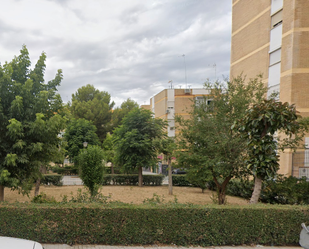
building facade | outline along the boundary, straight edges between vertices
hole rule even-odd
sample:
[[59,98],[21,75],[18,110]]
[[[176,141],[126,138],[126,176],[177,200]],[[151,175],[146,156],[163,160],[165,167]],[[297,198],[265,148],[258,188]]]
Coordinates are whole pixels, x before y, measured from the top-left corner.
[[154,117],[163,119],[168,121],[168,125],[167,130],[169,137],[175,137],[176,131],[175,116],[177,115],[181,116],[186,119],[190,117],[190,112],[195,101],[200,101],[204,100],[204,96],[209,95],[210,91],[205,89],[177,89],[171,88],[173,89],[165,89],[160,92],[150,99],[150,105],[143,105],[142,107],[150,110],[154,113]]
[[[232,0],[232,36],[230,77],[236,77],[242,73],[248,78],[253,78],[260,74],[262,75],[263,81],[269,87],[268,96],[273,92],[279,92],[280,101],[295,104],[297,109],[303,117],[309,116],[309,0]],[[281,154],[280,169],[279,173],[297,176],[305,176],[309,177],[309,150],[302,149],[296,153],[288,152]],[[309,145],[309,135],[304,142]]]

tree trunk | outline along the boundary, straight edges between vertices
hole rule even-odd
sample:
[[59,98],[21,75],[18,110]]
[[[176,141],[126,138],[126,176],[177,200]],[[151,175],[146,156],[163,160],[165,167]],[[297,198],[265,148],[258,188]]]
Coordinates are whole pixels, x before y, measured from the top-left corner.
[[0,185],[0,201],[4,201],[4,186],[2,185]]
[[255,179],[254,190],[251,197],[250,202],[250,204],[257,204],[260,196],[262,185],[262,179],[256,176]]
[[111,163],[111,174],[114,174],[114,165],[115,164]]
[[168,174],[169,190],[169,195],[173,195],[173,189],[172,174],[171,159],[168,159]]
[[226,204],[226,189],[227,185],[229,182],[231,178],[232,177],[229,177],[225,178],[225,179],[222,184],[219,183],[215,177],[214,176],[214,180],[216,184],[217,188],[218,200],[218,204],[221,205]]
[[138,182],[138,186],[141,187],[143,186],[143,178],[142,171],[142,167],[139,167],[138,170],[139,175]]
[[40,185],[41,181],[41,178],[38,178],[36,181],[35,185],[35,189],[34,196],[38,196],[39,194]]

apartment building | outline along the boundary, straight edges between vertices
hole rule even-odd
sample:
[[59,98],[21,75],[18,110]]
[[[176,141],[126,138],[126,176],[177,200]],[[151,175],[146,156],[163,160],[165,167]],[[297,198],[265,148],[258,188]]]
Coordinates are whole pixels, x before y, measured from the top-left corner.
[[185,118],[190,118],[190,112],[195,101],[200,101],[204,100],[204,96],[209,95],[210,91],[202,88],[198,89],[177,89],[171,88],[173,89],[165,89],[160,92],[154,96],[150,100],[150,105],[144,105],[140,107],[151,110],[156,118],[161,118],[168,121],[168,136],[174,137],[176,133],[175,122],[175,116],[179,115]]
[[[232,36],[230,77],[237,76],[242,73],[249,78],[253,78],[262,73],[264,83],[269,87],[268,95],[275,91],[279,92],[279,97],[281,101],[295,104],[297,109],[303,117],[309,116],[309,0],[232,0]],[[309,145],[307,149],[301,149],[296,153],[288,151],[280,155],[281,159],[279,173],[297,176],[307,176],[309,179]],[[309,135],[305,139],[305,144],[309,144]]]

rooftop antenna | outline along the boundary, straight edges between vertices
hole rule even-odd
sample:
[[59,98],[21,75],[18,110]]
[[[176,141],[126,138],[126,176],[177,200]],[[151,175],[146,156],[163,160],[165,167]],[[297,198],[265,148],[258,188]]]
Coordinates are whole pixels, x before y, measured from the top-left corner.
[[186,65],[185,54],[183,54],[182,56],[184,59],[184,63],[185,73],[185,77],[186,89],[187,87],[187,78],[186,69]]
[[213,64],[213,65],[215,72],[215,80],[217,80],[216,71],[216,63]]
[[171,80],[167,83],[170,83],[171,85],[170,84],[170,89],[172,89],[172,80]]

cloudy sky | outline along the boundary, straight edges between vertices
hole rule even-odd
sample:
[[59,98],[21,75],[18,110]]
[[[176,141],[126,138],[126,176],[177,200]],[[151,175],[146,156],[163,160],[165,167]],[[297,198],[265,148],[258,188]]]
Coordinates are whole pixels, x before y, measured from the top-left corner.
[[78,88],[87,84],[92,84],[99,90],[109,92],[118,106],[129,97],[141,104],[149,104],[149,100],[153,95],[170,86],[170,79],[175,88],[186,87],[201,88],[206,79],[214,80],[229,75],[231,23],[231,0],[53,0],[11,0],[2,2],[0,10],[0,62],[11,61],[14,55],[18,55],[23,43],[27,46],[33,66],[42,52],[47,52],[45,81],[52,79],[59,68],[63,70],[64,77],[59,91],[64,102],[70,101],[72,95]]

